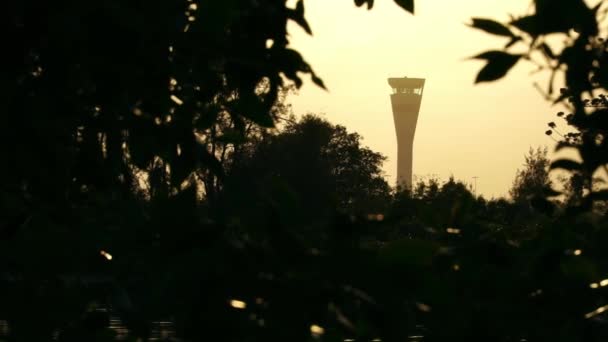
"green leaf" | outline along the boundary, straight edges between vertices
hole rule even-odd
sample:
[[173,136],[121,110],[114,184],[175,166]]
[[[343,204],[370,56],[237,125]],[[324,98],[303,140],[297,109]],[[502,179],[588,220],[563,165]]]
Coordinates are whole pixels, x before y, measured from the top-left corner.
[[550,169],[562,169],[570,171],[579,170],[583,167],[580,163],[570,160],[564,159],[560,159],[551,163]]
[[431,264],[434,257],[439,248],[438,245],[431,241],[407,239],[404,239],[392,242],[385,246],[380,252],[379,257],[381,261],[387,264],[400,266],[427,266]]
[[568,277],[582,280],[586,282],[590,282],[598,278],[599,274],[596,266],[594,262],[590,259],[582,257],[577,257],[575,258],[570,258],[562,262],[560,266],[562,273]]
[[485,82],[497,80],[505,76],[508,71],[518,62],[521,57],[521,55],[510,54],[502,51],[488,51],[474,57],[474,59],[483,59],[489,61],[482,69],[477,76],[475,83]]
[[472,21],[471,27],[484,31],[491,34],[510,37],[514,37],[513,33],[504,25],[496,21],[488,19],[478,18],[473,18]]
[[413,14],[414,14],[414,0],[395,0],[395,1],[397,4],[398,5],[407,11]]

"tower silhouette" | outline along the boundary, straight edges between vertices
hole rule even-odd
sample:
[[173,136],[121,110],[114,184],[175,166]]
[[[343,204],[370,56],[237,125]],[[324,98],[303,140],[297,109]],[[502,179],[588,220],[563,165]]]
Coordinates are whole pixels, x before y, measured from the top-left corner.
[[412,188],[412,174],[413,144],[416,126],[422,98],[425,83],[425,79],[403,77],[405,78],[389,78],[388,82],[394,91],[391,95],[391,101],[398,146],[397,171],[397,185]]

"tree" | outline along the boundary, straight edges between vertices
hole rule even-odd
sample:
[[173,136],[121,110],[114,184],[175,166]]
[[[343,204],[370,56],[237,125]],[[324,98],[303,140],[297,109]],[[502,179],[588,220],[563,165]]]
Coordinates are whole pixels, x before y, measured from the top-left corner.
[[243,205],[252,209],[257,213],[264,213],[257,207],[252,207],[244,203],[267,203],[267,199],[273,199],[277,197],[269,193],[279,186],[282,191],[290,194],[300,214],[290,217],[305,217],[309,219],[324,220],[330,215],[341,213],[347,215],[364,215],[381,213],[386,202],[389,198],[390,188],[384,179],[381,168],[385,157],[361,145],[361,137],[355,133],[349,133],[344,126],[332,124],[318,117],[307,115],[297,121],[289,121],[285,127],[273,134],[267,136],[251,149],[248,156],[236,162],[230,170],[226,180],[227,186],[225,202],[232,203],[239,198],[239,202],[244,201]]
[[[477,82],[493,81],[502,78],[518,61],[532,61],[540,70],[549,72],[548,88],[543,95],[555,104],[563,105],[570,114],[559,112],[557,117],[563,117],[574,133],[566,135],[557,143],[556,150],[570,149],[579,154],[581,161],[565,158],[553,161],[549,168],[566,170],[575,176],[575,186],[580,196],[563,211],[544,224],[537,225],[536,233],[524,239],[526,247],[518,243],[514,245],[524,247],[515,249],[520,258],[526,258],[526,263],[536,265],[528,270],[532,284],[542,284],[542,291],[528,299],[518,302],[545,317],[531,326],[519,325],[527,339],[548,340],[578,340],[601,341],[607,338],[605,322],[601,316],[606,309],[605,298],[596,289],[602,287],[595,280],[599,274],[605,274],[608,257],[603,247],[608,241],[605,216],[591,211],[594,204],[606,198],[606,189],[593,189],[593,175],[608,168],[607,142],[605,138],[607,129],[605,101],[598,95],[608,90],[606,42],[604,29],[606,1],[598,1],[592,8],[583,0],[570,0],[557,3],[545,0],[534,0],[531,14],[515,17],[505,23],[479,18],[473,19],[472,27],[510,39],[503,49],[484,52],[475,57],[488,61],[477,76]],[[563,77],[565,88],[554,91],[559,78]],[[555,331],[551,321],[567,322]],[[557,132],[551,121],[547,136]],[[561,294],[568,287],[568,300]],[[588,191],[580,192],[586,186]]]
[[541,149],[539,146],[535,151],[532,147],[525,157],[524,168],[516,171],[516,176],[511,189],[509,191],[512,200],[517,203],[526,203],[536,197],[544,197],[547,191],[551,187],[552,183],[549,177],[549,173],[550,161],[547,156],[548,151],[547,148]]
[[[568,159],[558,159],[551,163],[550,169],[561,169],[579,174],[586,178],[584,184],[593,184],[593,175],[600,170],[608,170],[608,141],[604,138],[608,132],[608,126],[605,118],[608,112],[604,95],[595,98],[596,94],[604,92],[608,89],[608,74],[606,70],[608,56],[605,52],[608,42],[601,31],[605,1],[600,1],[590,8],[584,0],[570,0],[561,2],[559,6],[554,6],[549,0],[534,0],[533,13],[513,18],[505,24],[489,19],[473,18],[472,26],[483,31],[509,39],[504,49],[487,51],[474,57],[488,62],[479,72],[476,82],[494,81],[505,76],[512,67],[522,60],[528,60],[537,65],[539,71],[548,71],[550,75],[547,89],[544,96],[555,104],[561,104],[572,113],[565,116],[568,125],[575,130],[575,139],[565,139],[556,146],[556,150],[575,149],[581,157],[583,162]],[[605,199],[608,195],[607,190],[589,191],[577,207],[583,211],[591,207],[593,201]],[[564,75],[565,87],[555,92],[556,76]],[[564,42],[557,50],[549,36],[560,36]],[[546,134],[551,135],[554,130],[549,130]],[[551,129],[555,127],[554,123],[550,123]],[[564,116],[563,111],[557,116]]]
[[[77,4],[52,5],[40,0],[9,1],[8,10],[2,14],[11,43],[6,46],[8,63],[2,66],[3,81],[1,85],[7,115],[0,132],[2,162],[15,167],[2,169],[2,189],[11,195],[11,202],[19,203],[29,196],[54,205],[54,212],[70,211],[72,196],[80,196],[79,189],[118,189],[127,197],[142,170],[150,174],[148,187],[158,196],[166,196],[198,186],[192,179],[196,170],[207,169],[221,175],[221,165],[207,144],[201,144],[198,137],[211,135],[218,117],[228,117],[237,132],[242,132],[249,121],[264,127],[273,126],[272,108],[285,81],[301,86],[303,74],[310,76],[313,82],[322,87],[323,83],[297,51],[288,47],[287,22],[294,22],[310,33],[304,13],[304,2],[299,0],[293,9],[285,1],[266,0],[243,3],[239,1],[169,2],[158,1],[141,4],[136,2],[102,1]],[[396,2],[406,10],[413,11],[413,0]],[[371,8],[373,1],[354,1],[359,6],[366,4]],[[268,84],[264,92],[258,92],[260,83]]]
[[[360,230],[374,231],[392,222],[343,217],[318,223],[317,230],[343,232],[320,242],[310,238],[298,239],[281,216],[300,197],[307,207],[365,213],[374,208],[367,197],[384,191],[376,184],[378,155],[358,146],[359,137],[317,119],[292,125],[275,135],[262,131],[255,144],[221,144],[231,129],[241,138],[249,127],[272,127],[277,119],[272,114],[280,88],[290,81],[299,86],[304,74],[323,85],[299,54],[287,46],[286,23],[291,19],[308,31],[302,0],[293,9],[276,0],[143,3],[116,1],[50,4],[33,1],[10,1],[5,22],[13,39],[5,50],[10,63],[2,64],[6,119],[0,127],[0,151],[4,159],[1,184],[0,314],[9,320],[12,340],[111,340],[115,338],[107,328],[110,313],[119,313],[131,330],[133,339],[148,339],[152,321],[171,317],[181,337],[190,340],[220,340],[309,341],[311,337],[332,340],[407,340],[415,333],[433,341],[476,340],[492,341],[607,340],[605,322],[596,318],[606,310],[601,280],[608,272],[605,246],[608,241],[604,221],[567,216],[542,226],[538,234],[514,239],[504,221],[491,227],[472,218],[469,204],[475,201],[465,186],[454,181],[421,189],[437,207],[427,207],[428,220],[437,224],[433,240],[407,236],[375,245],[363,243]],[[582,95],[589,84],[589,66],[603,78],[602,60],[589,61],[589,49],[600,56],[603,50],[588,42],[596,21],[582,1],[569,0],[559,7],[547,0],[537,0],[535,14],[513,25],[526,32],[519,37],[492,22],[478,20],[474,25],[528,44],[535,51],[548,33],[565,32],[574,37],[574,48],[553,59],[556,73],[564,72],[574,106],[573,123],[580,129],[582,163],[556,162],[553,167],[594,171],[604,160],[601,115],[583,116]],[[502,51],[479,55],[489,61],[478,80],[498,79],[523,57]],[[192,179],[201,172],[212,190],[226,197],[225,208],[202,211],[196,197],[200,184]],[[255,211],[262,202],[273,209],[271,220],[259,225],[233,209],[249,206]],[[314,189],[302,173],[321,181],[322,189]],[[413,10],[413,1],[396,0],[404,9]],[[355,5],[372,7],[373,0],[355,0]],[[359,165],[360,169],[349,169],[340,157]],[[260,226],[267,228],[266,236],[252,236]],[[228,179],[244,185],[230,191]],[[568,32],[577,29],[583,38]]]
[[[139,316],[139,323],[174,315],[181,317],[180,324],[188,323],[187,307],[193,298],[223,298],[213,311],[196,317],[207,322],[229,322],[231,315],[222,315],[227,294],[222,292],[235,278],[222,272],[214,273],[207,261],[225,256],[246,259],[231,248],[234,238],[223,235],[223,226],[200,211],[197,195],[213,193],[225,171],[221,156],[230,153],[235,144],[220,145],[219,140],[247,135],[248,128],[273,127],[276,118],[272,114],[281,90],[289,82],[301,87],[305,76],[323,88],[323,82],[298,52],[288,46],[287,23],[294,22],[310,33],[302,0],[291,7],[283,0],[241,1],[106,1],[50,3],[38,0],[10,0],[0,15],[7,40],[5,62],[1,66],[0,87],[4,113],[0,133],[0,245],[0,314],[10,322],[12,340],[48,340],[54,333],[60,339],[68,339],[70,327],[86,327],[94,303],[112,304],[115,292],[126,293],[132,309],[123,316]],[[112,339],[104,325],[95,325],[95,329],[72,329],[81,333],[79,340]],[[161,294],[164,287],[192,295],[178,304],[166,302]],[[146,324],[131,324],[135,337],[146,337]],[[411,12],[414,1],[397,0],[399,5]],[[206,283],[197,280],[199,267],[205,268]],[[354,4],[373,6],[373,0],[358,1]],[[241,283],[252,284],[256,274]],[[163,266],[167,271],[162,277],[157,271]],[[208,326],[210,332],[222,325]],[[197,286],[199,291],[185,291]]]

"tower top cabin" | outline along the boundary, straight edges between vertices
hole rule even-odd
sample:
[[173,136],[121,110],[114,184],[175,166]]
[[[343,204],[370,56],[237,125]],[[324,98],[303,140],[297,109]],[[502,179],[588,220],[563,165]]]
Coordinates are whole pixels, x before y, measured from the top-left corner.
[[409,78],[406,77],[402,78],[389,78],[388,81],[389,85],[393,88],[393,94],[415,94],[421,96],[424,88],[425,79],[419,78]]

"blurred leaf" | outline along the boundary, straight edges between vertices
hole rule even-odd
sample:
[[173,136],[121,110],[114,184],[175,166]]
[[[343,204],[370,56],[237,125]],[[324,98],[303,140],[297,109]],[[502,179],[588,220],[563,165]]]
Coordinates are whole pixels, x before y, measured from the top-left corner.
[[567,276],[585,281],[587,283],[592,281],[598,278],[599,274],[596,266],[590,259],[580,256],[576,257],[569,258],[561,263],[561,269],[563,273]]
[[598,191],[595,191],[593,192],[589,195],[592,200],[597,201],[608,201],[608,190],[602,190]]
[[322,79],[313,73],[311,77],[313,82],[314,83],[321,88],[325,90],[327,90],[327,89]]
[[508,27],[504,26],[503,24],[493,20],[480,18],[473,18],[472,21],[471,27],[479,29],[491,34],[503,36],[511,37],[515,38],[513,34]]
[[555,150],[556,152],[561,150],[565,148],[575,148],[579,146],[571,143],[560,141],[556,146]]
[[553,101],[553,104],[557,104],[564,101],[565,100],[570,99],[572,95],[568,93],[561,93],[559,97]]
[[240,130],[232,129],[226,129],[221,135],[216,138],[218,142],[220,142],[228,144],[240,144],[245,142],[246,140],[244,133],[239,131]]
[[217,107],[212,107],[206,111],[197,116],[195,122],[195,127],[201,130],[204,130],[211,127],[217,120],[219,113],[220,109]]
[[310,35],[312,35],[312,31],[306,19],[305,20],[304,2],[303,0],[299,0],[296,6],[295,10],[289,12],[289,18],[293,20],[301,27]]
[[520,41],[522,41],[522,38],[518,36],[515,36],[517,37],[513,37],[505,46],[505,49],[507,49],[514,45],[515,44]]
[[560,159],[551,163],[550,169],[563,169],[568,171],[572,171],[581,170],[583,166],[579,163],[572,160],[564,159]]
[[555,1],[549,0],[535,0],[535,14],[537,18],[537,28],[539,34],[546,34],[558,32],[567,32],[571,29],[574,29],[585,36],[592,36],[597,34],[597,24],[595,16],[595,10],[588,7],[584,0],[562,0],[557,7]]
[[544,196],[549,197],[554,197],[562,195],[563,193],[559,191],[557,191],[549,187],[550,188],[545,188],[543,191]]
[[555,59],[556,57],[554,53],[550,47],[544,42],[540,45],[540,48],[546,56],[552,59]]
[[370,9],[373,7],[374,0],[355,0],[355,5],[359,7],[365,4],[367,4],[369,10]]
[[580,123],[581,126],[592,128],[599,130],[604,130],[604,131],[608,130],[608,108],[599,108],[588,115],[584,116]]
[[555,212],[556,208],[555,204],[543,197],[539,196],[536,196],[532,198],[530,202],[533,208],[544,214],[548,215],[552,215]]
[[401,7],[407,11],[413,14],[414,14],[414,0],[395,0],[396,3]]
[[510,22],[510,24],[518,29],[527,33],[533,36],[536,36],[542,33],[538,27],[537,18],[534,14],[529,16],[519,18]]
[[239,100],[239,101],[233,104],[235,112],[242,116],[251,120],[257,124],[263,127],[274,127],[274,120],[270,112],[268,104],[263,102],[262,99],[255,95],[251,94],[243,94]]
[[200,161],[219,178],[221,179],[225,177],[224,169],[220,161],[214,156],[206,150],[204,146],[199,144],[197,151]]
[[487,64],[482,69],[477,76],[475,83],[485,82],[497,80],[501,78],[518,62],[522,55],[515,55],[500,51],[488,51],[474,57],[474,59],[482,59],[487,60]]
[[379,255],[380,259],[381,260],[388,264],[397,265],[422,266],[427,266],[431,265],[434,257],[439,249],[439,247],[434,241],[407,239],[403,239],[391,242],[382,248]]

